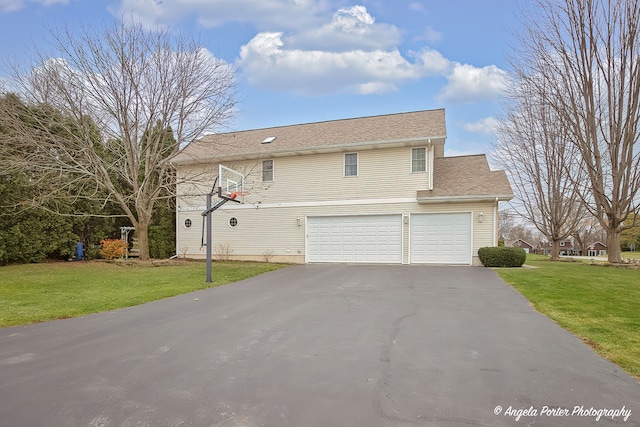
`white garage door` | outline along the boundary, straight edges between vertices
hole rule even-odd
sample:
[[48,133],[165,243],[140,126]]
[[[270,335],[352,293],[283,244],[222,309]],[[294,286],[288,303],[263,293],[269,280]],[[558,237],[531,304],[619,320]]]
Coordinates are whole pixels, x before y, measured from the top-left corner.
[[402,219],[401,215],[374,215],[366,216],[307,217],[307,262],[352,262],[375,263],[402,263]]
[[471,213],[436,213],[434,214],[412,214],[410,228],[410,263],[462,264],[471,264]]

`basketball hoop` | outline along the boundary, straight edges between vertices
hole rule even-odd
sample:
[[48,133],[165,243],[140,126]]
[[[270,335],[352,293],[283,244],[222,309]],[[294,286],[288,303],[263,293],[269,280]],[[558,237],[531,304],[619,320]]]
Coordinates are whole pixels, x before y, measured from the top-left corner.
[[[202,244],[205,245],[205,228],[206,230],[206,282],[212,282],[212,213],[230,201],[241,204],[245,203],[243,197],[249,194],[244,191],[244,174],[220,164],[218,176],[215,181],[211,193],[206,194],[206,210],[202,212],[203,220],[203,229]],[[214,205],[212,198],[215,194],[217,186],[217,195],[219,199]]]
[[232,192],[229,196],[230,198],[235,200],[238,197],[243,197],[249,195],[249,193],[247,192]]

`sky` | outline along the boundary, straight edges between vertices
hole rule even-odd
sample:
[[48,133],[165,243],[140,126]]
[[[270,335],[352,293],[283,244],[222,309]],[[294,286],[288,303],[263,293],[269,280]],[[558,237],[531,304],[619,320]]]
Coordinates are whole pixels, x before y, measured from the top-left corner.
[[[501,96],[509,76],[508,56],[513,43],[518,1],[511,0],[115,0],[0,0],[0,63],[27,63],[33,49],[46,49],[50,29],[61,26],[104,25],[123,17],[136,19],[149,26],[161,26],[191,35],[215,56],[233,65],[237,70],[241,102],[229,130],[242,130],[440,108],[445,108],[448,134],[445,150],[446,156],[490,153],[493,140],[492,131],[502,110]],[[8,77],[6,70],[0,67],[0,79]]]

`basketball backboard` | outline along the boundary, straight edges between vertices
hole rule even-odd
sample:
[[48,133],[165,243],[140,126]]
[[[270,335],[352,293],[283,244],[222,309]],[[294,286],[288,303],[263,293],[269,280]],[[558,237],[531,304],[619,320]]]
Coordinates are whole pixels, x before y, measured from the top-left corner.
[[222,196],[234,199],[242,203],[244,199],[244,174],[241,173],[221,164],[219,166],[218,184],[219,188],[218,192]]

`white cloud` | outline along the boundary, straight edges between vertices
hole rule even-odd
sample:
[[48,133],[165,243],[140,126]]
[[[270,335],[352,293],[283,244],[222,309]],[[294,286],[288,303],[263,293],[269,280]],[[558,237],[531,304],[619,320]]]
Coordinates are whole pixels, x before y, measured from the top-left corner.
[[470,103],[485,99],[493,98],[501,94],[506,87],[507,81],[507,72],[493,65],[478,68],[468,64],[456,64],[451,72],[447,77],[448,83],[437,97],[442,101],[447,101],[459,103]]
[[426,8],[425,7],[422,3],[416,2],[411,2],[408,7],[409,7],[410,10],[418,12],[426,12]]
[[281,32],[261,32],[242,47],[237,64],[251,84],[268,89],[310,95],[342,93],[373,94],[393,92],[403,82],[441,76],[447,78],[447,83],[438,96],[439,101],[469,103],[497,96],[505,86],[506,72],[493,65],[481,68],[451,61],[436,50],[426,47],[417,52],[410,51],[405,58],[396,47],[401,42],[399,31],[396,27],[377,23],[364,6],[354,6],[337,10],[330,22],[315,28],[285,34]]
[[497,119],[491,116],[484,118],[479,120],[475,122],[465,123],[458,124],[465,130],[469,132],[482,134],[489,135],[493,135],[499,123]]
[[146,25],[169,25],[176,24],[188,18],[194,18],[202,25],[206,27],[214,27],[230,21],[250,23],[256,26],[260,30],[287,30],[312,26],[317,26],[320,21],[319,17],[328,7],[325,0],[202,0],[121,0],[118,6],[111,8],[112,13],[117,16],[129,17]]
[[446,75],[454,67],[454,63],[447,59],[439,52],[433,49],[425,48],[418,52],[409,52],[410,55],[415,57],[422,67],[424,77],[427,76]]
[[[468,103],[495,96],[504,88],[506,72],[492,65],[481,68],[449,60],[436,50],[426,47],[418,51],[411,51],[403,55],[398,48],[402,41],[401,31],[393,25],[377,22],[363,4],[331,10],[332,0],[169,0],[121,0],[114,14],[134,18],[147,25],[173,25],[193,17],[204,26],[215,26],[230,21],[250,23],[259,31],[252,39],[242,46],[236,63],[251,84],[267,89],[309,95],[341,93],[373,94],[395,91],[401,83],[432,77],[446,77],[447,83],[436,98],[442,102]],[[418,39],[435,42],[444,36],[428,25]],[[408,7],[415,12],[425,12],[424,4],[414,0]]]
[[238,64],[252,84],[274,90],[282,90],[305,95],[316,95],[340,93],[351,93],[368,94],[394,91],[398,82],[409,79],[416,79],[421,75],[419,67],[408,62],[397,50],[375,50],[371,51],[355,50],[344,52],[332,52],[317,50],[286,49],[281,33],[259,33],[248,43],[241,48]]
[[11,12],[19,10],[25,7],[28,3],[32,3],[41,4],[45,6],[49,6],[57,4],[67,4],[70,0],[0,0],[0,12]]
[[354,6],[349,8],[342,8],[335,12],[330,22],[319,27],[299,32],[292,36],[287,37],[287,42],[292,47],[310,50],[315,49],[320,49],[328,51],[345,51],[357,49],[369,50],[393,48],[402,41],[400,32],[395,26],[386,24],[376,24],[374,19],[364,6]]
[[0,11],[5,12],[9,12],[21,9],[24,5],[25,1],[23,0],[0,0]]

